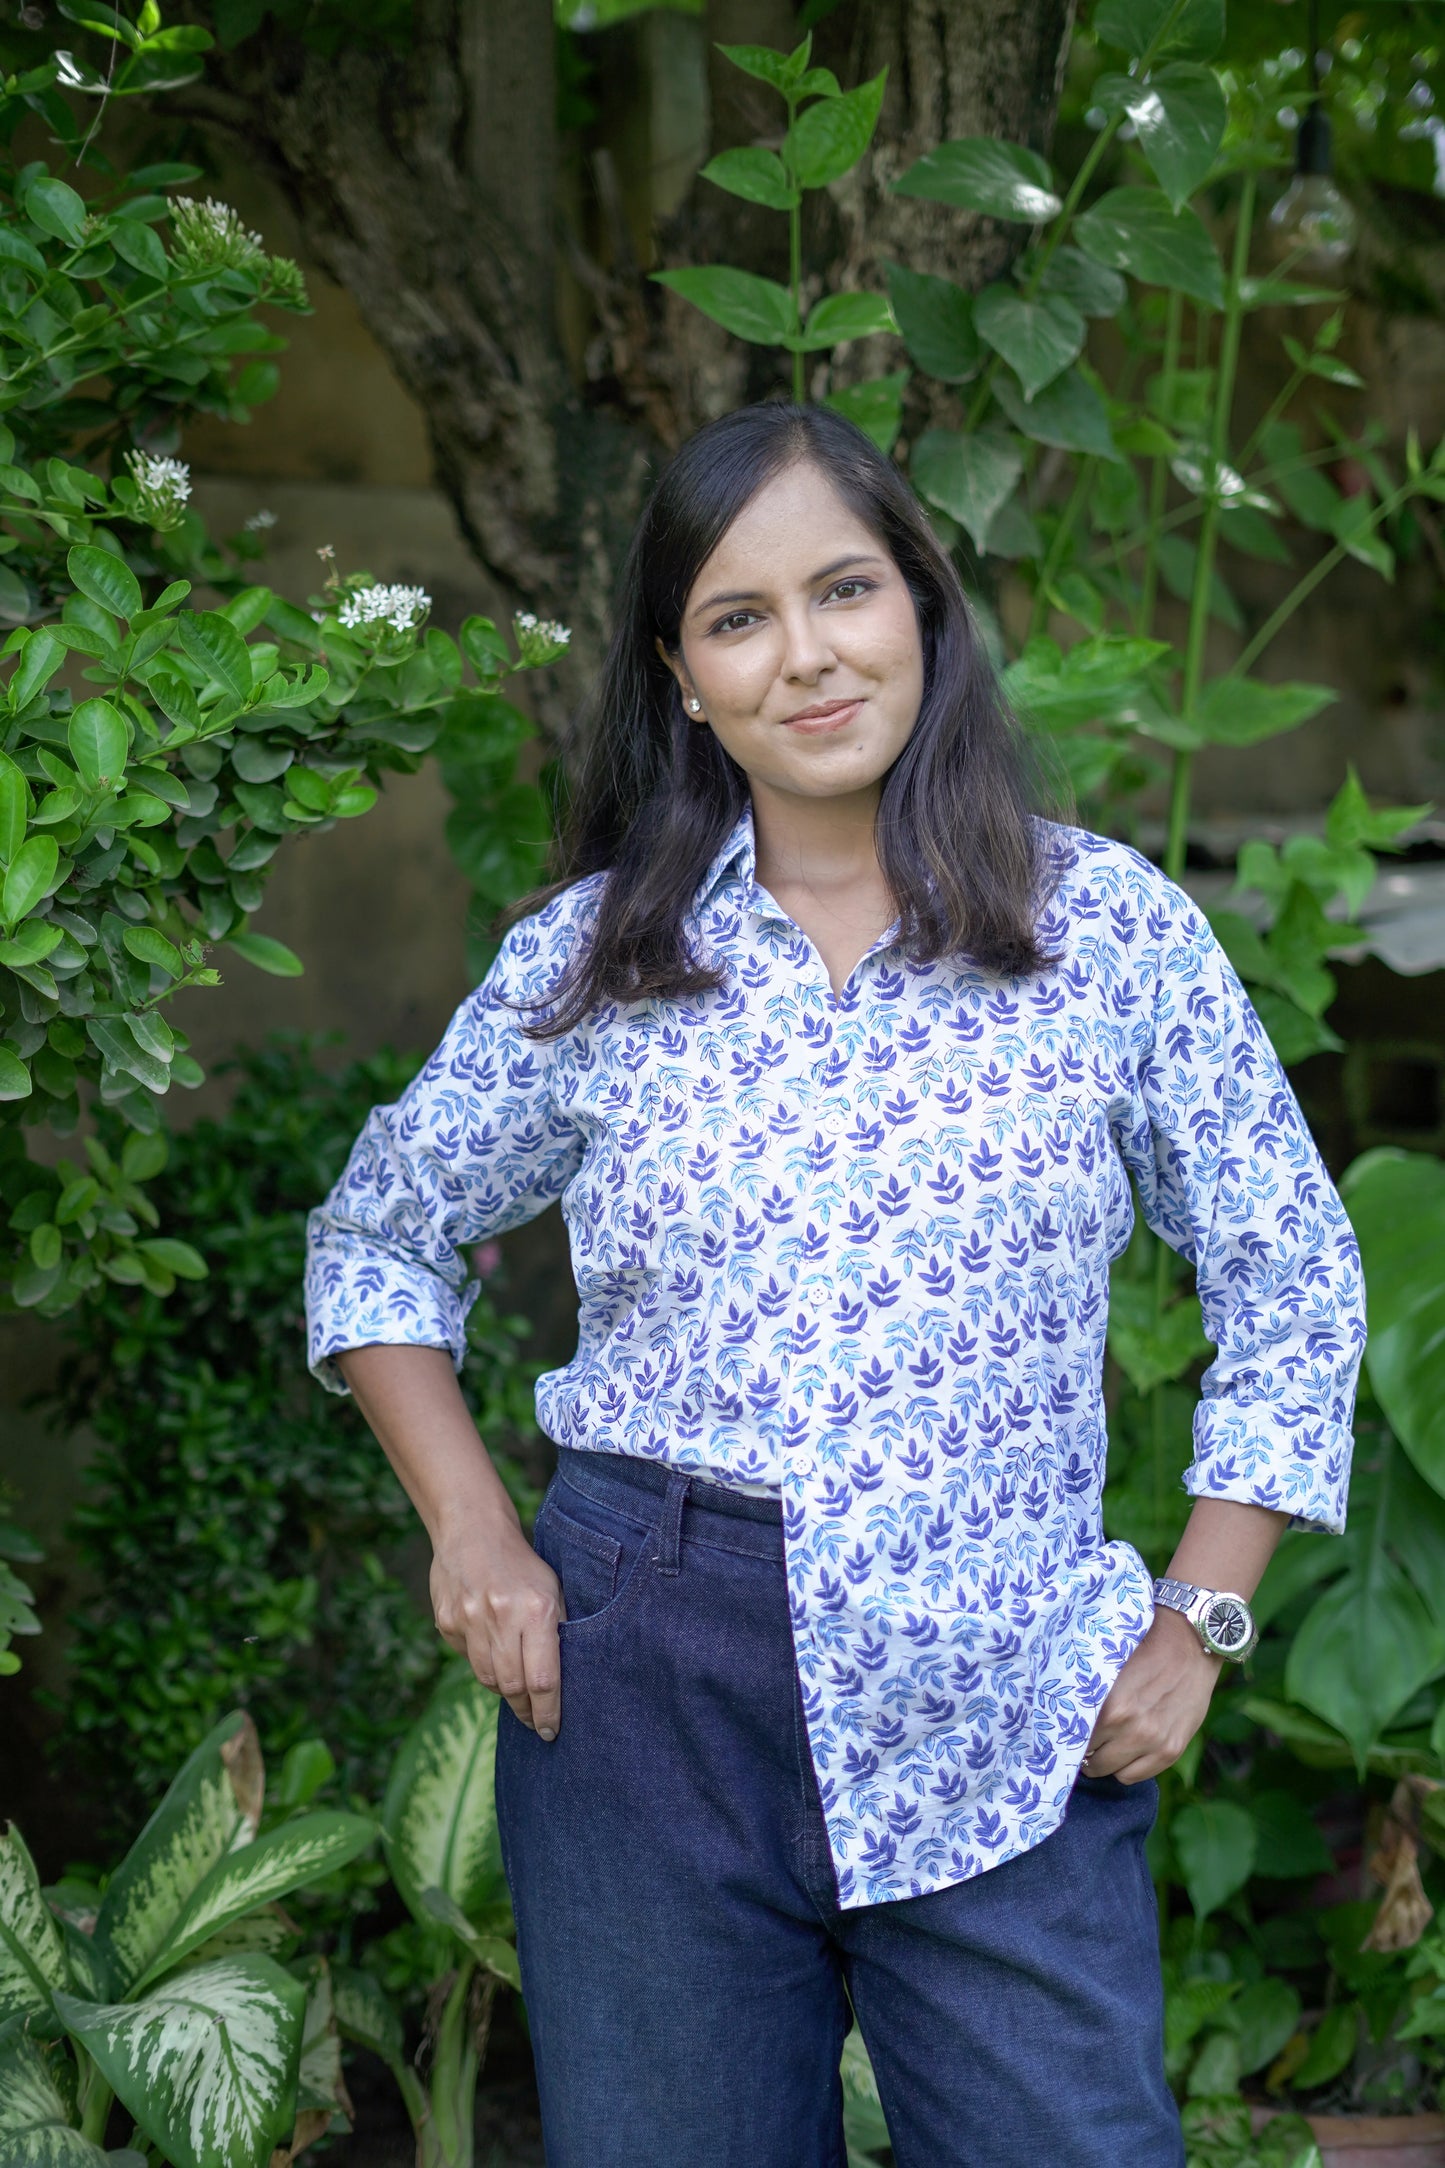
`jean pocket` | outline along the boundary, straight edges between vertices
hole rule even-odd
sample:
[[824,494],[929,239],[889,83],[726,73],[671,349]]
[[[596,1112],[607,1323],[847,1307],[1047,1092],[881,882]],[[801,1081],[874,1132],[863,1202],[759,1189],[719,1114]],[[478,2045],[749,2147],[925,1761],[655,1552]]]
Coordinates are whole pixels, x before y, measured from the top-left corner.
[[577,1520],[549,1498],[538,1515],[534,1532],[534,1548],[557,1575],[562,1587],[567,1622],[574,1623],[605,1608],[615,1596],[623,1546],[620,1541]]

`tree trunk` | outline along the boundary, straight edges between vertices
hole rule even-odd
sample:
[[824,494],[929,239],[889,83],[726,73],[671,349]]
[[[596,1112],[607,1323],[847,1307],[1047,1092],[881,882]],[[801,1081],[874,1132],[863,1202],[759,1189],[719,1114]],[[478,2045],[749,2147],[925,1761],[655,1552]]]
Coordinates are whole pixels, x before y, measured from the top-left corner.
[[[574,644],[538,719],[563,744],[576,699],[600,657],[619,560],[657,462],[707,417],[788,383],[786,357],[739,344],[648,278],[633,249],[613,164],[604,145],[592,167],[612,262],[600,265],[562,214],[555,121],[555,37],[550,0],[417,0],[406,50],[348,48],[325,58],[271,25],[220,60],[205,84],[183,94],[197,118],[223,128],[270,167],[294,205],[312,257],[348,290],[429,424],[437,479],[504,608],[527,607],[571,624]],[[881,284],[889,258],[979,285],[1005,267],[1021,231],[889,193],[888,183],[935,143],[960,134],[996,134],[1048,148],[1074,0],[847,0],[818,26],[814,52],[848,87],[888,65],[890,83],[873,149],[858,170],[807,203],[804,264],[812,291]],[[721,59],[715,42],[794,42],[788,0],[713,0],[706,20],[712,149],[778,135],[781,102]],[[730,262],[786,278],[785,222],[697,180],[676,212],[654,224],[658,263]],[[897,342],[874,339],[813,367],[812,391],[870,376],[898,363]],[[564,277],[578,281],[594,320],[583,370],[570,361],[559,325]],[[928,384],[915,392],[920,416],[949,394]]]

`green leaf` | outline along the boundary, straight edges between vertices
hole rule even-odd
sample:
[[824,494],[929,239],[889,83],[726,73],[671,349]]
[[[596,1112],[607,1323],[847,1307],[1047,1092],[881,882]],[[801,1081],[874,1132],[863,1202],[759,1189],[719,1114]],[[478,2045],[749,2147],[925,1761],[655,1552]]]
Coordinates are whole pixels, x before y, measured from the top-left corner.
[[1146,81],[1120,76],[1103,77],[1095,87],[1094,97],[1109,111],[1123,110],[1134,124],[1141,148],[1163,190],[1177,212],[1210,172],[1219,151],[1227,119],[1227,105],[1219,79],[1211,68],[1184,61],[1152,70]]
[[916,488],[929,501],[948,513],[967,531],[977,550],[984,550],[991,520],[1011,495],[1023,471],[1023,455],[1015,443],[1000,434],[981,430],[968,436],[953,430],[931,429],[916,442],[910,460],[910,474]]
[[712,158],[701,169],[700,177],[711,181],[735,196],[779,210],[788,210],[799,202],[799,191],[789,184],[783,164],[776,153],[762,148],[744,147],[725,151]]
[[400,2062],[405,2045],[401,2021],[380,1982],[371,1974],[333,1964],[331,1974],[336,2021],[343,2034],[393,2066]]
[[79,245],[84,239],[88,213],[83,198],[65,182],[43,174],[31,182],[25,192],[24,207],[26,215],[45,232],[60,240]]
[[1170,1838],[1196,1918],[1205,1919],[1246,1883],[1253,1868],[1257,1841],[1254,1823],[1245,1809],[1225,1800],[1194,1800],[1179,1809],[1170,1822]]
[[1111,1288],[1108,1324],[1108,1350],[1139,1394],[1149,1392],[1154,1386],[1177,1379],[1194,1363],[1212,1353],[1212,1345],[1204,1334],[1199,1303],[1193,1296],[1172,1304],[1157,1315],[1153,1285],[1116,1277]]
[[89,545],[76,545],[67,554],[67,571],[76,588],[112,617],[128,621],[141,611],[143,598],[138,581],[124,560],[109,551]]
[[0,2037],[0,2168],[105,2168],[110,2157],[73,2127],[70,2107],[38,2042],[27,2033],[19,2031]]
[[424,1901],[427,1890],[440,1889],[469,1917],[477,1915],[499,1895],[502,1877],[493,1780],[498,1701],[467,1672],[454,1672],[442,1685],[397,1752],[382,1808],[382,1823],[387,1860],[398,1891],[416,1919],[424,1924],[432,1917]]
[[1217,308],[1224,305],[1223,271],[1213,243],[1200,218],[1188,207],[1175,212],[1161,191],[1136,187],[1113,189],[1074,222],[1074,235],[1080,247],[1097,262],[1151,284],[1179,291]]
[[139,2004],[99,2005],[57,1994],[56,2007],[69,2031],[80,2040],[125,2108],[178,2168],[237,2168],[238,2163],[264,2163],[292,2128],[307,1989],[267,1956],[227,1958],[195,1967],[156,1988]]
[[[1334,1872],[1334,1856],[1304,1805],[1291,1793],[1276,1788],[1252,1793],[1247,1804],[1256,1827],[1257,1849],[1253,1873],[1275,1879],[1301,1879]],[[1317,1550],[1325,1547],[1313,1535],[1303,1534],[1299,1539],[1303,1548]]]
[[1376,524],[1377,509],[1368,496],[1341,497],[1334,509],[1331,521],[1332,532],[1348,554],[1387,580],[1393,580],[1395,562],[1394,553]]
[[[1126,283],[1118,273],[1094,261],[1078,249],[1066,245],[1058,248],[1047,264],[1039,281],[1038,292],[1056,294],[1069,301],[1086,317],[1105,319],[1115,316],[1122,307],[1127,295]],[[1036,252],[1029,251],[1015,265],[1014,275],[1020,285],[1027,286],[1033,274]]]
[[155,926],[127,926],[123,939],[131,954],[167,973],[167,978],[180,978],[185,969],[179,949]]
[[512,1944],[500,1937],[480,1934],[449,1893],[437,1888],[429,1888],[422,1893],[422,1902],[427,1912],[451,1931],[478,1963],[520,1992],[521,1982],[516,1952]]
[[945,142],[916,162],[892,185],[899,193],[969,209],[1008,221],[1035,224],[1054,218],[1063,206],[1055,192],[1048,162],[1030,149],[988,137],[968,137]]
[[118,217],[110,220],[107,237],[118,254],[133,268],[161,282],[168,280],[170,266],[164,247],[152,228],[139,220]]
[[1068,368],[1083,348],[1086,321],[1071,302],[1058,295],[1044,294],[1032,302],[1006,284],[994,284],[979,294],[974,304],[973,321],[979,336],[1010,365],[1019,379],[1026,403]]
[[68,1973],[60,1927],[45,1902],[34,1863],[17,1828],[13,1824],[0,1833],[0,2022],[25,2013],[39,2014],[48,2010],[51,1991],[67,1983]]
[[657,282],[665,285],[736,336],[755,344],[780,344],[793,330],[791,298],[787,289],[769,279],[726,266],[684,268],[649,274]]
[[887,70],[842,95],[820,99],[797,116],[785,141],[784,155],[804,188],[820,188],[840,178],[859,161],[872,139],[886,87]]
[[[773,48],[751,44],[719,44],[717,48],[731,63],[754,78],[764,81],[785,95],[796,91],[799,79],[807,64],[806,54],[811,43],[809,39],[787,56]],[[800,62],[797,56],[801,53],[805,56]]]
[[1309,1612],[1290,1647],[1284,1676],[1289,1697],[1324,1719],[1350,1742],[1362,1778],[1369,1752],[1387,1726],[1445,1660],[1445,1631],[1383,1547],[1376,1547],[1359,1567],[1328,1589]]
[[129,735],[124,717],[110,701],[97,697],[85,701],[73,711],[67,730],[68,747],[78,772],[92,788],[115,789],[124,776],[129,747]]
[[25,776],[17,764],[0,752],[0,864],[8,866],[24,843],[31,806],[31,796]]
[[188,1758],[145,1828],[109,1881],[95,1929],[94,1941],[122,1993],[149,1967],[197,1885],[222,1857],[253,1841],[259,1824],[265,1775],[252,1719],[238,1712],[223,1719]]
[[1445,1167],[1436,1157],[1392,1151],[1368,1153],[1347,1171],[1342,1187],[1362,1251],[1370,1325],[1365,1359],[1374,1392],[1414,1467],[1436,1492],[1445,1497]]
[[139,1251],[176,1277],[191,1280],[200,1280],[208,1277],[209,1269],[205,1259],[193,1245],[174,1237],[149,1237],[138,1243]]
[[1360,2008],[1357,2002],[1340,2004],[1325,2012],[1310,2038],[1309,2050],[1303,2062],[1294,2073],[1291,2082],[1297,2088],[1306,2089],[1325,2084],[1338,2077],[1353,2060],[1359,2037]]
[[0,916],[8,927],[13,926],[28,915],[50,892],[59,864],[59,849],[54,836],[31,836],[16,853],[6,873],[0,893]]
[[1298,727],[1339,697],[1334,688],[1304,683],[1267,683],[1254,678],[1223,677],[1213,681],[1203,689],[1193,717],[1207,742],[1236,746],[1250,745]]
[[903,392],[910,374],[906,369],[861,384],[845,387],[828,395],[822,403],[853,421],[886,454],[891,451],[901,426]]
[[64,662],[67,652],[65,644],[43,627],[30,634],[8,687],[9,702],[13,712],[19,712],[46,686]]
[[185,611],[176,620],[178,638],[187,655],[200,667],[232,698],[242,702],[250,696],[253,684],[250,654],[242,637],[226,616],[219,612],[196,613]]
[[1298,2027],[1301,2008],[1300,1994],[1291,1984],[1273,1975],[1247,1985],[1229,2009],[1238,2044],[1240,2076],[1247,2076],[1271,2064]]
[[1224,0],[1186,0],[1176,13],[1175,0],[1101,0],[1092,24],[1096,38],[1139,59],[1148,51],[1154,63],[1172,57],[1208,60],[1223,42],[1225,23]]
[[23,1060],[9,1047],[0,1046],[0,1103],[12,1102],[31,1096],[33,1088],[31,1073]]
[[303,963],[288,946],[269,936],[243,930],[231,934],[226,938],[225,946],[259,969],[271,975],[286,977],[301,976],[304,971]]
[[807,352],[825,349],[855,338],[896,331],[896,327],[886,297],[871,293],[851,292],[826,296],[815,305],[801,334],[789,336],[784,342],[790,350]]
[[981,362],[981,347],[973,321],[973,297],[968,291],[946,278],[915,272],[889,261],[884,267],[894,318],[912,359],[927,374],[945,382],[964,382],[977,375]]
[[1075,368],[1038,391],[1032,401],[1026,400],[1021,389],[1006,375],[996,376],[993,387],[998,402],[1017,429],[1035,441],[1116,462],[1122,457],[1114,443],[1106,407],[1098,393]]
[[[145,1973],[131,1991],[138,1994],[227,1927],[254,1910],[345,1866],[377,1838],[376,1825],[366,1817],[327,1809],[292,1819],[239,1851],[218,1861],[193,1891]],[[154,1256],[157,1244],[147,1242],[141,1249]]]

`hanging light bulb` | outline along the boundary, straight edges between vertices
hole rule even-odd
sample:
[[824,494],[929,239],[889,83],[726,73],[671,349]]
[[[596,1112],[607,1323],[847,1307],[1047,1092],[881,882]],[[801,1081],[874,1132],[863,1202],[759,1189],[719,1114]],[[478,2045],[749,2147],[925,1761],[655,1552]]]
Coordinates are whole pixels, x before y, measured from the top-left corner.
[[1330,122],[1323,95],[1324,58],[1319,45],[1318,0],[1308,0],[1308,52],[1312,85],[1297,132],[1295,172],[1289,186],[1269,214],[1269,228],[1279,253],[1319,273],[1338,269],[1352,251],[1359,227],[1354,209],[1333,178]]

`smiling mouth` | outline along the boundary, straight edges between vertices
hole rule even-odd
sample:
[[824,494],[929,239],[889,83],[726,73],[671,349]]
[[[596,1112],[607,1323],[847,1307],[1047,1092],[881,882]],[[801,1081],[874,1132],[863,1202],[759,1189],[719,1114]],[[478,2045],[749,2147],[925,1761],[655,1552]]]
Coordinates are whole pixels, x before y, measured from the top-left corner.
[[821,703],[783,719],[784,726],[811,732],[837,727],[850,718],[862,704],[863,695],[852,698]]

